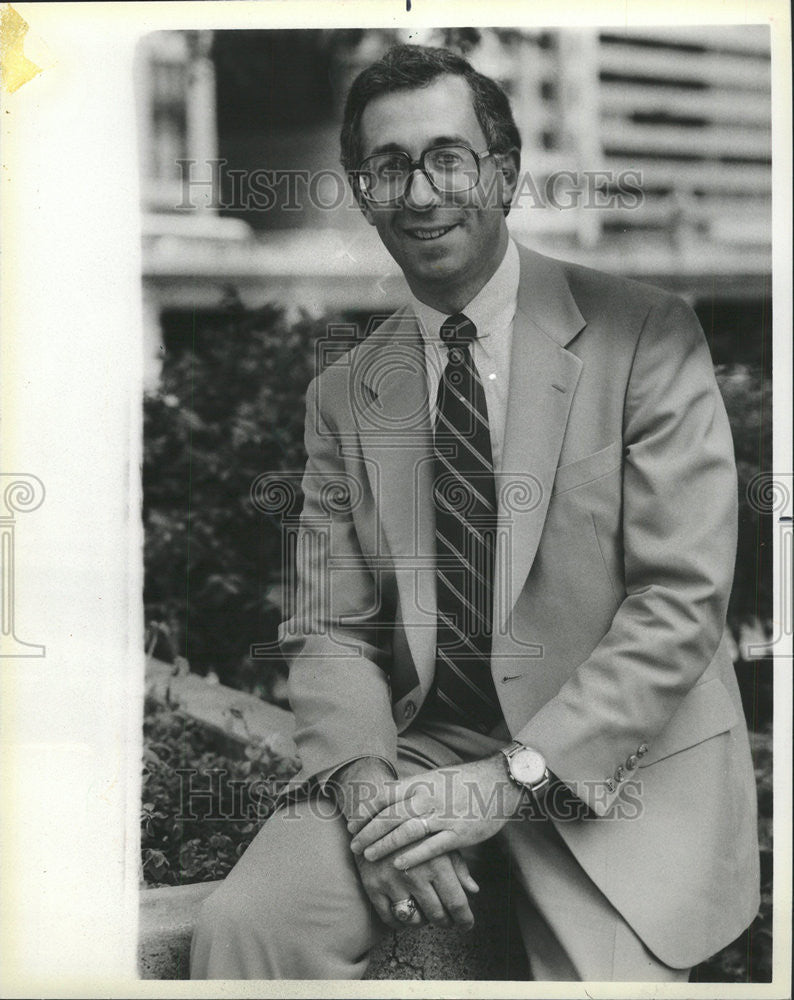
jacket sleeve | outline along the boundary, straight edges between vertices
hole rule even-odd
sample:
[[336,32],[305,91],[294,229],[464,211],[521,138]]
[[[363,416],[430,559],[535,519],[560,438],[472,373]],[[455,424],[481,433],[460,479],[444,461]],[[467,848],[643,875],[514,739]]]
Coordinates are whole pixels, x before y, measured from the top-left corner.
[[723,632],[734,567],[737,524],[737,484],[731,432],[703,333],[691,308],[671,297],[651,308],[637,342],[625,399],[622,527],[626,594],[605,636],[554,697],[528,721],[516,738],[543,751],[553,772],[599,815],[608,813],[619,791],[611,779],[617,766],[661,732],[717,652]]
[[339,438],[319,412],[316,378],[307,391],[305,441],[308,458],[302,481],[304,500],[295,552],[295,589],[293,613],[280,627],[279,642],[289,665],[288,696],[297,721],[295,739],[302,764],[299,780],[325,777],[342,764],[363,756],[380,757],[394,768],[396,764],[397,731],[392,714],[388,677],[389,633],[380,625],[379,588],[361,550],[352,513],[365,485],[352,480],[341,457]]

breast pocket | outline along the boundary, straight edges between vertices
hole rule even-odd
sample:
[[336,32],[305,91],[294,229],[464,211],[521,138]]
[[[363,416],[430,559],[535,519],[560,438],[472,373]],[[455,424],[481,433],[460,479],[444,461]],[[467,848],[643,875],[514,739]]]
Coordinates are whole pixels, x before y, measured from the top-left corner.
[[622,450],[620,442],[616,441],[604,448],[585,457],[561,466],[557,470],[552,491],[552,496],[568,492],[578,487],[594,481],[613,472],[620,467]]

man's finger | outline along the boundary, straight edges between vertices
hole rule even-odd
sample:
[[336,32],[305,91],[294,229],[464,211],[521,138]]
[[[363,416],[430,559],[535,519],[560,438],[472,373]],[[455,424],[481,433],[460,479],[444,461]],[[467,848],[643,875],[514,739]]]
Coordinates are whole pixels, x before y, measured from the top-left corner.
[[[406,798],[393,803],[368,819],[363,825],[359,825],[351,845],[355,853],[375,842],[407,820],[419,817],[422,824],[422,835],[427,835],[428,830],[421,818],[422,809],[418,801],[414,798]],[[347,829],[353,833],[350,822]],[[425,816],[425,820],[429,820],[430,816]]]
[[395,868],[405,871],[445,854],[454,848],[456,841],[455,835],[449,831],[443,831],[421,841],[418,845],[402,851],[392,860]]
[[395,917],[391,909],[391,901],[387,895],[379,894],[376,896],[371,897],[371,901],[375,908],[382,922],[393,929],[398,929],[405,925]]
[[359,831],[351,842],[350,846],[353,853],[359,855],[363,853],[366,858],[371,861],[383,856],[383,854],[371,854],[372,845],[380,842],[403,824],[404,820],[398,817],[383,817],[379,816],[370,820],[363,829]]
[[368,824],[366,828],[359,833],[351,844],[351,849],[356,853],[363,851],[367,860],[374,861],[385,857],[393,852],[422,839],[428,835],[429,821],[420,817],[403,820],[399,818],[390,818],[382,819],[378,817]]
[[445,927],[451,926],[451,919],[442,902],[434,885],[428,880],[424,878],[416,882],[412,892],[425,919],[436,926]]
[[431,880],[443,904],[453,923],[458,927],[465,930],[471,929],[474,924],[474,917],[466,895],[454,866],[449,863],[445,857],[437,861],[437,869]]
[[449,856],[451,862],[460,883],[467,892],[474,893],[479,892],[479,886],[470,873],[467,863],[457,851],[452,851]]
[[370,816],[354,816],[349,819],[347,823],[348,832],[354,835],[360,831],[369,822]]
[[[399,783],[391,783],[382,789],[370,800],[362,802],[357,815],[350,818],[347,824],[348,831],[355,836],[376,816],[396,802],[401,801],[405,792],[400,790]],[[366,812],[365,816],[360,815],[362,807]]]

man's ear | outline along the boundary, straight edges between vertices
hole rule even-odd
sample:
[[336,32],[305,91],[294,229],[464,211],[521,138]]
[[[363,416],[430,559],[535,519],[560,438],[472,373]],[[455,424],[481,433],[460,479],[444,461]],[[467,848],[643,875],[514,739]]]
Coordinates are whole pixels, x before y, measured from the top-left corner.
[[520,168],[520,151],[514,147],[508,151],[496,155],[498,168],[502,176],[502,205],[506,210],[510,206],[517,187]]

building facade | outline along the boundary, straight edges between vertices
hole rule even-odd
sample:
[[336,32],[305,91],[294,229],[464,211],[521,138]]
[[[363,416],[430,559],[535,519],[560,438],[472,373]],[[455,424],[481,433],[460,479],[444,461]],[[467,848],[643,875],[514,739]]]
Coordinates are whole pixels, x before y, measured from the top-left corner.
[[388,311],[404,300],[405,286],[371,228],[363,225],[339,164],[338,135],[345,92],[356,73],[395,41],[455,46],[481,71],[499,80],[510,95],[523,143],[522,178],[508,222],[515,237],[542,252],[665,285],[716,317],[720,337],[746,338],[767,321],[771,266],[771,79],[768,29],[763,27],[731,26],[696,29],[586,30],[438,29],[418,32],[374,30],[206,31],[162,32],[145,37],[138,54],[147,384],[155,385],[170,325],[189,315],[217,309],[232,295],[251,307],[270,301],[319,313],[337,310]]

